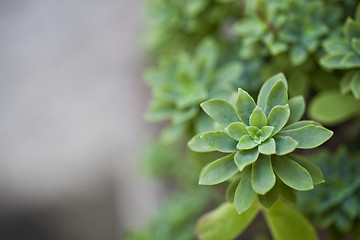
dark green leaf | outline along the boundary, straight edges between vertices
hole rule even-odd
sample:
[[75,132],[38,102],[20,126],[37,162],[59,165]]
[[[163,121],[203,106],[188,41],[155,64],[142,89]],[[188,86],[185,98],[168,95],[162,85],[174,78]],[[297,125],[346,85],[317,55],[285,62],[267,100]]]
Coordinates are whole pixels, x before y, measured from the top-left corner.
[[328,68],[332,69],[333,68],[340,68],[342,66],[341,63],[342,59],[343,61],[344,55],[342,54],[337,54],[329,55],[331,54],[327,55],[326,55],[320,59],[320,64],[325,67]]
[[272,164],[275,172],[278,177],[287,185],[297,190],[301,190],[301,191],[313,189],[313,182],[311,177],[309,173],[306,169],[300,166],[299,164],[285,156],[280,156],[282,157],[274,157],[272,160]]
[[351,42],[353,38],[360,38],[360,24],[349,17],[346,20],[344,28],[344,34],[346,38],[349,42]]
[[234,152],[236,151],[236,147],[237,141],[233,139],[224,131],[211,131],[213,132],[208,132],[202,135],[201,136],[202,141],[203,140],[209,145],[218,151],[227,153],[228,152]]
[[264,194],[268,192],[275,184],[276,179],[272,168],[270,156],[264,155],[260,155],[258,159],[254,163],[252,168],[252,172],[251,179],[252,186],[256,193],[260,194]]
[[238,118],[234,107],[226,101],[217,99],[212,99],[214,100],[209,100],[205,102],[201,103],[201,105],[200,105],[207,114],[213,119],[219,123],[224,125],[226,126],[234,122],[238,122],[239,120]]
[[231,177],[237,172],[240,171],[234,162],[234,154],[230,154],[211,163],[204,167],[204,168],[201,172],[199,183],[201,185],[214,185],[225,181]]
[[291,63],[295,66],[297,66],[303,63],[304,63],[307,58],[308,54],[305,48],[300,45],[296,45],[292,47],[290,53],[290,59]]
[[270,209],[278,199],[279,195],[279,188],[277,184],[271,189],[271,190],[264,195],[258,195],[259,200],[260,202],[265,208]]
[[234,202],[236,210],[240,214],[244,212],[249,209],[254,202],[256,197],[256,194],[253,189],[251,185],[251,169],[252,168],[248,167],[246,169],[235,192],[234,198]]
[[333,54],[340,54],[344,55],[352,51],[348,43],[345,39],[328,39],[323,42],[323,48],[324,48],[326,52]]
[[234,201],[234,197],[235,191],[240,181],[241,174],[240,176],[236,176],[231,179],[231,181],[226,190],[226,199],[227,201],[232,203]]
[[305,157],[303,156],[297,155],[293,155],[289,157],[294,160],[307,170],[312,178],[314,184],[319,184],[325,182],[323,175],[319,167],[318,167],[311,161]]

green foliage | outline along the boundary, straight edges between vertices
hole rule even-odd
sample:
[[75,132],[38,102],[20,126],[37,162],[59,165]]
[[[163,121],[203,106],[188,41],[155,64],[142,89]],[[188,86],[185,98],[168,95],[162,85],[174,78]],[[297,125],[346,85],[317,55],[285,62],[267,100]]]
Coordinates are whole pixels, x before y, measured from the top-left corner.
[[[284,74],[278,74],[267,80],[260,90],[256,105],[254,99],[245,91],[240,88],[234,105],[219,99],[209,100],[201,104],[202,109],[215,121],[223,126],[225,130],[210,131],[194,137],[189,143],[189,147],[195,151],[199,149],[202,153],[209,146],[220,152],[231,154],[217,160],[204,167],[201,173],[199,183],[203,185],[214,185],[228,180],[235,174],[240,174],[241,178],[237,188],[235,189],[234,198],[235,207],[239,214],[246,211],[253,203],[257,195],[266,195],[275,185],[276,181],[281,181],[291,188],[304,191],[313,188],[313,178],[319,178],[320,171],[305,161],[307,165],[312,167],[311,171],[297,162],[293,156],[284,156],[298,148],[307,149],[317,147],[329,139],[332,135],[331,131],[312,121],[299,121],[302,115],[299,111],[304,111],[304,106],[302,98],[294,98],[291,109],[288,104],[287,83]],[[295,112],[296,117],[292,116],[292,111]],[[291,122],[287,125],[291,115]],[[192,144],[196,141],[196,145]]]
[[351,154],[346,148],[341,148],[334,154],[326,151],[322,151],[311,157],[320,165],[326,179],[326,183],[319,185],[314,190],[305,193],[299,194],[299,201],[298,206],[313,222],[317,226],[330,229],[330,234],[341,237],[357,229],[356,225],[360,220],[360,181],[359,177],[360,173],[360,164],[359,166],[360,154],[358,151]]

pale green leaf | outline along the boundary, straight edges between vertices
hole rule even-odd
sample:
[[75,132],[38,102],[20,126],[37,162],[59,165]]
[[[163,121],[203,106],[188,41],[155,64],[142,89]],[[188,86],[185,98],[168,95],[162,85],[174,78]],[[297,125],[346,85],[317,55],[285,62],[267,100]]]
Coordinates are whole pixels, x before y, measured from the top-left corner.
[[260,153],[267,155],[275,154],[276,152],[276,144],[274,139],[272,138],[269,139],[259,145],[258,149]]
[[327,39],[329,40],[325,40],[322,45],[325,51],[334,54],[341,54],[345,55],[347,53],[352,51],[348,43],[345,39]]
[[205,166],[201,173],[199,181],[200,186],[201,185],[214,185],[225,181],[231,177],[237,172],[239,171],[238,167],[237,166],[234,162],[234,154],[230,154],[211,163]]
[[227,186],[226,191],[226,199],[228,202],[232,202],[234,201],[234,197],[235,191],[239,183],[241,175],[240,174],[238,178],[238,176],[234,176],[231,180],[230,184]]
[[249,122],[250,124],[250,126],[254,126],[256,127],[261,128],[267,124],[267,119],[265,114],[262,109],[257,106],[256,107],[250,116]]
[[288,102],[290,111],[290,115],[288,121],[287,120],[287,125],[289,125],[296,122],[300,120],[303,115],[305,111],[305,101],[303,96],[298,96],[291,98]]
[[303,63],[304,63],[307,58],[308,54],[305,48],[300,45],[296,45],[292,47],[290,53],[290,59],[291,63],[295,66],[297,66]]
[[201,104],[202,109],[213,119],[219,123],[224,125],[226,126],[234,122],[238,122],[240,118],[238,118],[234,107],[229,103],[223,100],[217,99],[213,99],[202,103]]
[[322,144],[328,140],[333,134],[333,132],[321,126],[315,125],[309,125],[307,126],[295,129],[281,131],[278,135],[281,136],[288,136],[295,140],[297,142],[298,142],[297,148],[305,149],[314,148],[321,145]]
[[261,154],[252,166],[252,171],[251,180],[252,186],[255,192],[259,194],[264,194],[268,192],[275,184],[276,179],[272,168],[270,156]]
[[310,120],[303,120],[296,122],[290,125],[285,127],[285,128],[282,129],[284,130],[289,130],[296,129],[311,125],[321,126],[322,125],[318,123],[318,122]]
[[285,77],[283,73],[280,73],[268,79],[262,86],[259,93],[257,101],[258,106],[262,109],[265,109],[266,107],[266,103],[269,96],[270,92],[275,85],[276,83],[277,85],[278,81],[282,81],[285,85],[287,89],[287,82]]
[[222,204],[217,208],[208,213],[207,213],[200,218],[196,226],[196,234],[199,240],[231,240],[233,239],[244,231],[254,219],[257,215],[260,209],[256,202],[246,211],[239,215],[236,210],[233,204],[227,202]]
[[149,106],[148,110],[146,113],[145,117],[147,121],[162,121],[171,118],[171,117],[176,110],[173,104],[168,103],[164,101],[152,101]]
[[360,114],[360,101],[351,96],[341,94],[335,91],[324,91],[313,98],[310,104],[309,109],[309,113],[310,117],[323,123],[329,125],[335,125],[345,121],[355,116],[356,115]]
[[278,157],[273,157],[272,160],[272,165],[277,176],[287,185],[297,190],[303,191],[312,189],[313,187],[313,182],[311,177],[308,171],[304,168],[294,161],[285,156],[282,156]]
[[240,171],[243,171],[244,168],[249,165],[256,161],[259,155],[258,149],[256,148],[252,148],[254,149],[246,150],[242,150],[236,153],[234,157],[234,160]]
[[208,152],[215,151],[215,149],[210,146],[202,139],[201,138],[202,133],[200,133],[196,135],[188,142],[188,146],[192,151],[199,152]]
[[303,156],[297,155],[291,155],[290,158],[294,160],[307,170],[312,178],[314,184],[319,184],[325,182],[323,175],[320,168],[314,164],[311,160]]
[[211,131],[213,132],[208,132],[202,135],[201,136],[202,141],[203,140],[209,145],[218,151],[227,153],[230,152],[235,152],[236,150],[237,141],[233,139],[224,131]]
[[249,209],[254,202],[256,197],[256,194],[253,189],[251,185],[251,169],[252,168],[248,167],[246,169],[235,192],[234,198],[234,202],[236,210],[240,214],[244,212]]
[[160,136],[161,142],[166,143],[172,143],[176,141],[181,138],[181,137],[186,131],[186,127],[187,129],[188,125],[184,123],[182,124],[175,124],[177,125],[171,124],[167,126],[167,127],[163,129]]
[[272,132],[272,136],[279,132],[285,125],[289,119],[290,113],[289,105],[286,104],[285,106],[277,106],[272,109],[268,117],[268,125],[273,126],[274,128],[274,130]]
[[240,122],[236,122],[231,124],[227,127],[225,129],[229,135],[231,137],[236,140],[240,140],[242,136],[246,135],[247,134],[246,125],[244,123]]
[[266,102],[265,113],[267,115],[269,115],[270,111],[276,106],[281,105],[286,105],[287,103],[288,97],[287,92],[287,88],[283,81],[278,81],[270,91],[269,94],[268,98]]
[[272,126],[265,126],[261,129],[263,134],[263,139],[266,140],[271,136],[273,135],[274,127]]
[[325,67],[328,68],[332,69],[333,68],[340,68],[341,66],[341,61],[343,60],[344,56],[343,54],[331,54],[333,55],[327,54],[329,55],[326,55],[320,59],[320,64]]
[[247,133],[248,133],[250,137],[254,139],[255,138],[257,133],[259,130],[259,128],[254,126],[248,126],[246,127]]
[[271,233],[275,240],[318,240],[315,229],[299,212],[287,205],[281,201],[277,201],[272,208],[268,211],[264,212],[266,220],[270,228]]
[[276,147],[276,154],[279,155],[284,155],[289,153],[295,150],[298,144],[298,142],[288,136],[275,136],[274,139],[275,139]]
[[252,97],[245,91],[240,88],[238,90],[238,95],[235,106],[236,107],[236,111],[241,121],[247,125],[249,125],[249,118],[256,106],[256,105]]
[[236,147],[236,148],[240,150],[244,150],[251,149],[257,146],[257,142],[256,144],[253,139],[248,135],[244,135],[239,141]]
[[347,93],[351,91],[351,84],[353,80],[353,79],[357,73],[357,71],[347,71],[341,79],[340,82],[340,90],[341,94],[345,95]]

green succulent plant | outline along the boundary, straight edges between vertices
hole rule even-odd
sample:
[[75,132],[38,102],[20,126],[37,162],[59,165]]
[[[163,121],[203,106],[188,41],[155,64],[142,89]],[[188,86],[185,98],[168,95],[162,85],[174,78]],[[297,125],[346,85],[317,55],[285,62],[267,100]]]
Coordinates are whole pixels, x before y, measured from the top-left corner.
[[296,0],[285,0],[281,1],[275,0],[257,0],[255,1],[246,1],[245,17],[238,20],[234,26],[234,33],[241,37],[242,46],[240,49],[240,55],[242,59],[263,57],[270,54],[274,56],[284,52],[288,52],[291,64],[295,66],[301,65],[307,60],[309,55],[315,52],[320,44],[322,39],[330,33],[331,28],[334,35],[336,25],[342,15],[342,8],[335,4],[320,0],[312,1]]
[[355,19],[348,17],[343,28],[343,37],[335,37],[327,39],[323,44],[323,47],[326,53],[321,59],[320,62],[324,67],[331,69],[354,69],[354,70],[346,72],[341,80],[341,90],[343,94],[351,91],[358,100],[360,97],[360,3],[356,10],[355,15]]
[[239,78],[242,69],[240,63],[236,62],[230,62],[216,69],[219,62],[219,57],[218,48],[216,42],[212,39],[207,38],[203,40],[197,48],[193,57],[186,53],[179,54],[174,58],[166,58],[160,63],[160,67],[151,69],[147,72],[146,77],[148,84],[152,87],[153,97],[146,115],[147,119],[151,121],[160,121],[170,119],[172,123],[162,132],[162,139],[166,142],[173,142],[183,135],[193,119],[198,115],[199,109],[199,104],[203,101],[213,97],[227,98],[234,90],[233,84]]
[[236,177],[235,174],[240,175],[236,189],[233,189],[234,203],[238,213],[244,212],[253,204],[257,195],[264,206],[271,207],[278,197],[278,186],[275,187],[276,182],[282,182],[289,187],[298,190],[307,190],[312,189],[313,185],[323,181],[321,171],[310,161],[301,161],[289,154],[297,148],[306,149],[317,147],[329,139],[333,133],[316,122],[312,121],[300,121],[305,109],[305,103],[303,97],[294,97],[288,101],[287,82],[283,74],[278,74],[267,80],[260,90],[256,104],[252,97],[244,89],[239,89],[236,101],[234,106],[228,102],[218,99],[209,100],[201,104],[202,109],[214,120],[222,126],[224,130],[200,133],[193,137],[188,144],[192,150],[202,152],[217,151],[230,154],[215,161],[204,167],[200,175],[199,183],[205,185],[214,185]]
[[[318,186],[314,190],[304,193],[298,194],[298,208],[317,226],[330,229],[330,234],[334,235],[335,239],[342,239],[347,234],[354,231],[359,227],[360,219],[360,167],[359,163],[360,157],[360,153],[356,152],[350,153],[345,147],[341,147],[335,154],[324,150],[319,152],[312,156],[315,162],[320,166],[324,173],[327,182]],[[359,233],[356,234],[359,238]]]

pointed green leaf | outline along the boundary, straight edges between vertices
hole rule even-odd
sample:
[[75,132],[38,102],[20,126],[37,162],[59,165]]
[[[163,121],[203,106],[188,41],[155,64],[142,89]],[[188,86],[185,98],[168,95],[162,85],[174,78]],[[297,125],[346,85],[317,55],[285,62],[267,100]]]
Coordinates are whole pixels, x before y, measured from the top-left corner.
[[354,50],[355,50],[358,55],[360,55],[360,39],[353,38],[351,42],[351,45]]
[[251,185],[251,169],[252,168],[248,167],[246,169],[235,192],[234,198],[234,202],[236,210],[240,214],[244,212],[249,209],[254,202],[256,197],[256,194],[253,189]]
[[257,142],[256,144],[253,139],[248,135],[244,135],[239,141],[236,147],[236,148],[240,150],[244,150],[251,149],[257,146]]
[[198,107],[193,107],[182,110],[179,110],[173,113],[172,120],[173,124],[180,124],[185,122],[195,117],[198,112]]
[[303,127],[312,125],[321,126],[321,124],[317,123],[319,122],[308,120],[302,120],[285,127],[285,128],[282,129],[285,130],[289,130],[298,129]]
[[256,161],[259,155],[257,148],[253,148],[255,149],[246,150],[242,150],[236,153],[234,157],[234,160],[240,171],[243,171],[244,168],[250,164]]
[[271,136],[273,135],[274,127],[272,126],[265,126],[261,129],[263,133],[263,137],[265,141],[266,140]]
[[360,114],[360,101],[351,96],[341,94],[335,91],[324,91],[313,98],[309,108],[309,113],[310,117],[323,123],[330,125],[334,125],[340,123],[349,119],[356,115]]
[[313,227],[299,212],[292,208],[288,205],[281,201],[277,201],[272,208],[268,211],[264,211],[265,217],[273,237],[274,237],[274,240],[310,240],[318,240],[315,229]]
[[282,81],[285,85],[287,89],[287,82],[285,77],[283,73],[280,73],[268,79],[262,86],[259,93],[257,101],[257,105],[262,109],[265,109],[266,107],[266,103],[269,96],[270,92],[274,86],[279,82],[277,81]]
[[236,140],[240,140],[241,138],[242,137],[247,134],[246,125],[244,123],[240,122],[236,122],[231,124],[227,127],[225,129],[229,135],[231,137]]
[[322,144],[328,140],[333,134],[333,132],[321,126],[314,125],[310,125],[301,128],[288,130],[281,131],[278,135],[281,136],[288,136],[292,138],[296,141],[298,142],[297,148],[305,149],[314,148]]
[[284,155],[289,153],[295,150],[298,144],[298,142],[288,136],[275,136],[274,139],[275,139],[276,147],[276,154],[279,155]]
[[244,231],[254,219],[257,215],[260,209],[258,204],[254,203],[248,210],[239,215],[236,210],[233,204],[227,202],[222,204],[217,208],[206,214],[201,217],[196,226],[196,234],[198,239],[203,240],[232,240]]
[[260,153],[267,155],[275,154],[276,152],[276,144],[274,139],[272,138],[271,138],[267,140],[266,141],[259,145],[258,149]]
[[340,90],[341,94],[345,95],[346,94],[351,91],[351,84],[357,72],[358,71],[347,71],[341,79],[340,82]]
[[240,179],[241,175],[237,176],[239,177],[232,177],[235,179],[231,179],[231,181],[226,190],[226,199],[227,201],[232,203],[234,201],[234,197],[235,191],[240,181]]
[[246,129],[249,136],[254,139],[256,136],[256,134],[259,130],[259,128],[254,126],[247,126]]
[[225,181],[231,177],[237,172],[240,171],[234,162],[234,154],[230,154],[211,163],[204,167],[204,168],[201,172],[201,174],[199,182],[200,185],[214,185]]
[[275,203],[278,200],[279,196],[279,188],[277,184],[271,189],[271,190],[264,195],[258,195],[259,200],[260,202],[265,208],[270,209]]
[[319,184],[325,182],[323,175],[320,168],[307,158],[303,156],[297,155],[293,155],[289,157],[294,160],[307,170],[312,178],[314,184]]
[[252,97],[245,91],[240,88],[238,90],[238,95],[235,106],[236,107],[236,111],[241,121],[247,125],[249,125],[249,118],[256,106],[256,105]]
[[201,138],[202,133],[200,133],[196,135],[188,142],[188,146],[192,151],[199,152],[208,152],[215,151],[215,149],[210,146],[203,140]]
[[238,122],[239,120],[236,113],[235,108],[229,103],[223,100],[216,99],[212,99],[202,103],[200,105],[205,112],[214,120],[221,124],[225,125],[226,126],[234,122]]
[[274,127],[274,129],[272,133],[272,136],[279,132],[285,125],[289,119],[290,113],[289,105],[286,104],[285,106],[277,106],[272,109],[269,115],[268,119],[268,123],[269,125]]
[[265,113],[267,115],[269,115],[270,111],[276,106],[281,105],[286,105],[287,103],[288,97],[287,92],[287,88],[283,81],[278,81],[270,91],[269,94],[268,98],[266,102]]
[[355,98],[360,99],[360,71],[357,71],[351,82],[351,88],[353,95],[354,93]]
[[351,52],[344,56],[340,63],[343,68],[348,68],[359,67],[360,65],[360,56],[355,53]]
[[254,126],[256,127],[261,128],[267,124],[267,119],[265,114],[262,109],[257,106],[256,107],[250,116],[249,122],[250,124],[250,126]]
[[344,56],[344,54],[331,54],[326,55],[320,59],[320,64],[325,67],[330,69],[337,68],[341,68],[341,61],[343,60]]
[[272,167],[271,163],[270,156],[266,155],[260,155],[258,159],[254,163],[252,169],[252,173],[251,180],[252,186],[255,192],[259,194],[264,194],[268,192],[275,184],[276,179]]
[[352,51],[348,43],[345,39],[328,39],[323,42],[323,47],[326,52],[333,54],[342,54],[344,55]]
[[236,147],[237,141],[233,139],[224,131],[211,131],[201,135],[201,139],[203,140],[209,145],[215,149],[221,152],[229,153],[234,152],[236,151]]
[[296,122],[300,120],[303,115],[305,111],[305,101],[303,96],[298,96],[291,98],[288,103],[289,104],[290,114],[287,124],[288,125],[289,125]]
[[313,182],[311,177],[309,173],[306,169],[300,166],[299,164],[285,156],[282,156],[278,157],[274,157],[272,160],[272,165],[277,176],[287,185],[297,190],[303,191],[305,190],[309,190],[313,188]]
[[360,38],[360,23],[359,23],[355,21],[349,17],[346,20],[344,28],[344,34],[346,38],[350,43],[353,38]]

